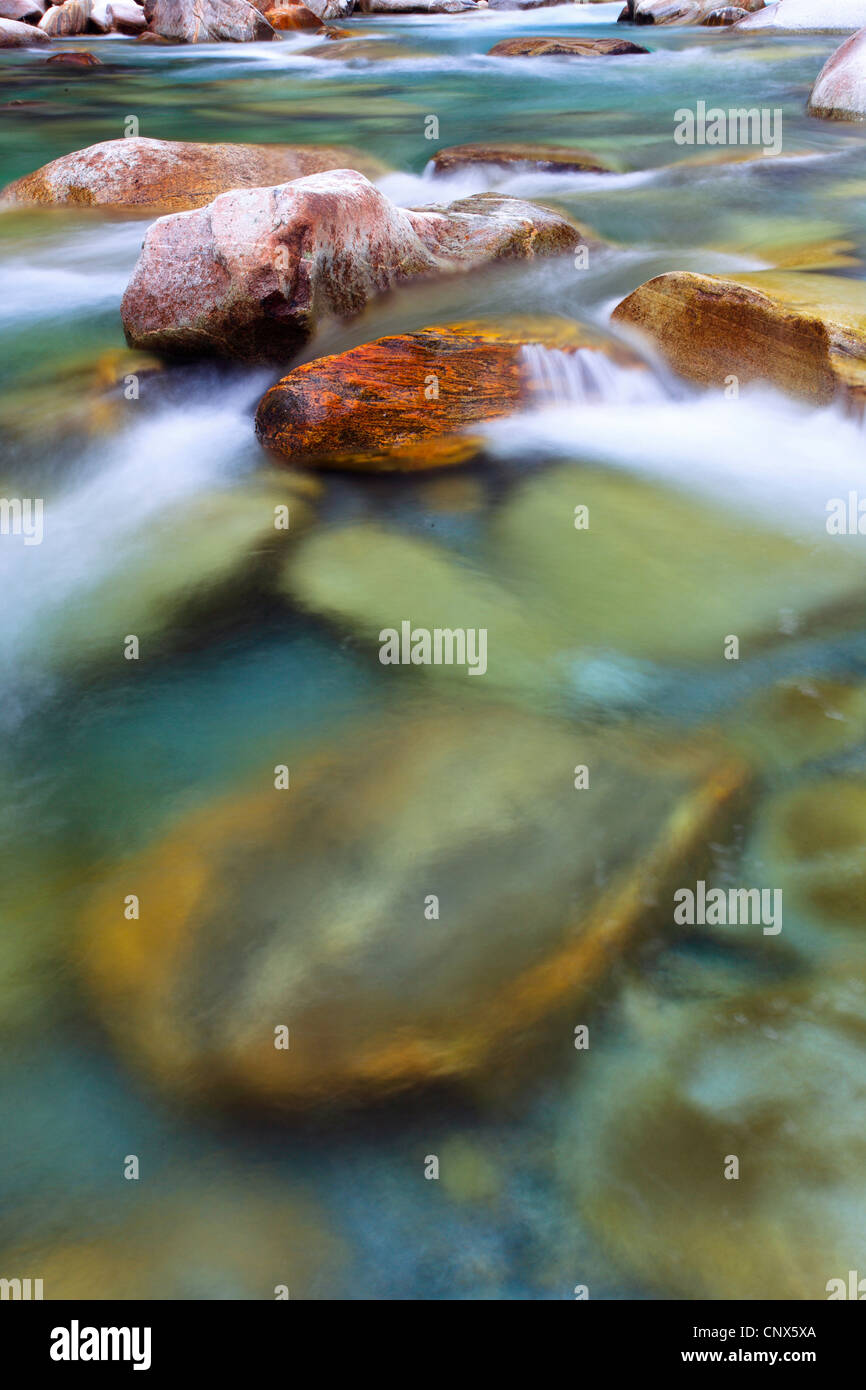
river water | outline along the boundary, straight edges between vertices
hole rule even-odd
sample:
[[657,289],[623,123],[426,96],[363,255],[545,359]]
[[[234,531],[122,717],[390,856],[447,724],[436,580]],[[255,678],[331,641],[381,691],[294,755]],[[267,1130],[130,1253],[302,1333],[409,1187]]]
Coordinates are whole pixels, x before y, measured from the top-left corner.
[[[99,385],[123,339],[118,307],[147,223],[127,216],[65,211],[4,213],[0,219],[0,419],[5,437],[0,492],[45,498],[46,530],[40,547],[0,542],[0,762],[4,791],[0,814],[0,961],[2,1245],[51,1270],[116,1269],[108,1254],[133,1209],[183,1222],[213,1193],[215,1216],[160,1276],[174,1297],[262,1297],[256,1239],[241,1250],[213,1225],[269,1223],[256,1205],[291,1199],[334,1232],[341,1256],[312,1291],[326,1298],[568,1298],[584,1283],[593,1297],[644,1298],[684,1292],[683,1278],[606,1234],[591,1192],[575,1196],[568,1163],[593,1163],[593,1134],[617,1130],[599,1095],[624,1086],[650,1044],[627,1044],[632,1012],[699,1007],[831,967],[850,955],[862,852],[848,822],[840,830],[844,909],[797,890],[804,878],[762,837],[766,807],[805,786],[858,788],[866,745],[866,633],[858,607],[859,537],[827,549],[826,502],[859,487],[865,443],[859,423],[755,387],[735,402],[676,381],[655,361],[641,374],[534,350],[553,400],[490,428],[487,463],[448,475],[290,480],[265,464],[252,430],[253,409],[271,378],[260,370],[188,365],[148,376],[135,401]],[[274,1120],[179,1105],[115,1052],[78,977],[77,923],[92,893],[118,865],[218,798],[231,798],[257,767],[292,761],[365,719],[386,731],[395,714],[395,677],[372,658],[351,604],[315,613],[285,600],[269,545],[244,518],[262,494],[291,497],[321,534],[354,525],[387,528],[453,559],[455,589],[490,575],[528,603],[538,626],[561,617],[572,598],[538,567],[522,518],[548,475],[614,509],[613,539],[564,624],[555,695],[542,669],[535,690],[508,675],[492,693],[514,709],[673,738],[719,738],[751,767],[750,811],[711,846],[719,881],[789,887],[793,912],[784,950],[743,933],[652,941],[618,962],[591,1018],[601,1065],[583,1100],[567,1043],[547,1043],[527,1082],[497,1072],[469,1094],[418,1093],[374,1110]],[[810,83],[838,40],[826,35],[739,37],[714,28],[628,31],[652,56],[581,62],[489,58],[493,43],[521,33],[611,35],[620,6],[607,4],[452,16],[354,19],[340,57],[308,34],[269,44],[160,48],[117,38],[79,40],[103,65],[75,72],[47,68],[39,51],[3,54],[0,180],[5,183],[70,150],[122,136],[132,116],[141,135],[171,139],[353,144],[384,161],[383,190],[406,207],[496,188],[561,208],[604,242],[585,270],[544,260],[402,289],[349,324],[325,324],[299,361],[433,323],[498,314],[557,314],[604,328],[612,306],[644,280],[674,268],[713,273],[781,266],[859,278],[866,250],[866,154],[860,129],[804,116]],[[785,142],[778,158],[742,160],[673,143],[673,112],[698,100],[717,106],[781,108]],[[509,139],[588,148],[618,172],[590,175],[471,172],[434,180],[426,166],[436,147]],[[735,664],[694,659],[683,634],[705,619],[722,593],[718,632],[771,631]],[[399,717],[450,711],[456,692],[417,682],[398,691]],[[140,634],[147,660],[121,660],[126,633]],[[133,1237],[151,1257],[162,1227],[146,1223]],[[423,1179],[428,1154],[445,1155],[440,1186]],[[833,574],[842,554],[851,571],[840,609]],[[682,505],[691,519],[679,534],[658,519]],[[142,1157],[138,1185],[122,1178],[128,1154]],[[814,833],[839,850],[816,808]],[[640,1189],[639,1154],[623,1183]],[[439,140],[424,137],[428,116],[438,118]]]

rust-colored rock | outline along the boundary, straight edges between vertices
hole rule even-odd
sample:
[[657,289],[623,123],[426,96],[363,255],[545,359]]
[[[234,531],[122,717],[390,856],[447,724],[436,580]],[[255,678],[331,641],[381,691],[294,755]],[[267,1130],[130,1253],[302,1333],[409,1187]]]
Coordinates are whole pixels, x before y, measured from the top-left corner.
[[[601,341],[576,324],[563,320],[530,318],[434,326],[417,333],[382,338],[334,356],[318,359],[295,368],[267,392],[257,410],[256,431],[264,446],[299,465],[371,471],[412,471],[453,466],[467,462],[483,449],[483,441],[471,426],[519,411],[533,397],[536,385],[522,347],[535,343],[570,352],[587,347],[603,351]],[[627,355],[614,348],[613,353],[627,361]]]
[[265,18],[276,31],[319,30],[324,28],[324,22],[302,4],[292,4],[287,6],[265,10]]
[[495,45],[489,52],[490,56],[556,56],[589,57],[616,56],[630,54],[647,54],[648,50],[630,41],[619,39],[583,39],[554,36],[532,36],[532,37],[506,39]]
[[71,50],[52,55],[45,60],[48,65],[55,65],[70,69],[84,69],[101,65],[101,60],[87,50],[77,51]]
[[557,213],[518,199],[487,193],[443,208],[403,210],[358,172],[344,168],[272,187],[226,193],[198,212],[159,219],[149,229],[120,309],[129,344],[149,350],[182,355],[212,354],[250,361],[285,361],[310,336],[322,314],[351,318],[376,296],[409,279],[466,271],[495,260],[573,251],[583,240],[579,230]]
[[761,272],[729,278],[677,272],[660,276],[640,286],[614,309],[613,322],[632,325],[650,336],[674,370],[695,382],[721,388],[732,374],[742,384],[762,381],[787,393],[822,405],[834,400],[866,401],[866,284],[839,277],[791,272]]
[[480,143],[455,146],[437,151],[430,162],[433,174],[446,174],[465,167],[475,165],[505,168],[523,167],[539,172],[610,172],[610,167],[599,161],[596,156],[574,147],[525,143],[492,144]]
[[112,205],[121,208],[147,208],[172,213],[201,207],[226,190],[271,185],[351,163],[374,176],[382,171],[377,161],[349,148],[324,146],[209,144],[166,141],[142,137],[129,137],[100,143],[58,158],[5,188],[1,201],[28,204]]

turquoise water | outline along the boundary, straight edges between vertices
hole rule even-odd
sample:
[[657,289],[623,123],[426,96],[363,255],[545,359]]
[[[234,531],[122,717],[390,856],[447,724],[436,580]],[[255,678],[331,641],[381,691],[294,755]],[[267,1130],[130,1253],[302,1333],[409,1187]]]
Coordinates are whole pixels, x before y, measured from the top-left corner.
[[[655,1043],[630,1041],[636,1017],[702,1008],[843,968],[860,980],[858,888],[862,851],[859,787],[865,746],[860,548],[842,541],[852,569],[835,589],[824,527],[826,498],[845,495],[862,477],[863,435],[858,423],[754,389],[736,404],[672,380],[655,362],[646,400],[629,399],[621,382],[592,407],[574,398],[490,427],[488,461],[461,472],[401,479],[330,475],[310,485],[264,463],[251,424],[268,373],[201,365],[144,374],[140,400],[105,390],[106,355],[125,346],[117,308],[147,224],[128,215],[6,212],[0,220],[0,415],[6,436],[0,491],[46,497],[47,530],[42,547],[2,546],[0,893],[3,1052],[0,1064],[0,1236],[9,1259],[127,1297],[121,1248],[137,1249],[147,1297],[268,1297],[281,1261],[256,1234],[290,1201],[297,1283],[319,1298],[567,1299],[584,1283],[594,1299],[683,1296],[662,1252],[628,1252],[573,1171],[621,1122],[605,1110]],[[597,1070],[577,1076],[569,1022],[524,1059],[503,1061],[467,1086],[432,1084],[370,1108],[335,1101],[326,1115],[192,1104],[117,1044],[81,968],[81,921],[95,892],[151,845],[184,841],[189,818],[242,801],[251,779],[270,768],[401,727],[467,718],[476,694],[378,665],[364,622],[378,623],[376,527],[418,545],[394,588],[459,601],[480,574],[515,595],[539,641],[478,698],[537,721],[676,746],[696,737],[747,763],[750,789],[734,819],[701,840],[710,875],[722,883],[782,882],[793,906],[783,945],[746,933],[673,935],[647,907],[647,932],[620,955],[574,1021],[590,1020]],[[407,207],[494,187],[560,208],[605,242],[585,271],[543,260],[399,290],[349,324],[324,324],[299,361],[433,323],[504,313],[551,313],[605,327],[612,306],[644,280],[673,268],[715,273],[785,265],[859,280],[866,247],[863,133],[803,115],[811,81],[838,41],[831,36],[736,38],[720,30],[628,30],[652,56],[580,62],[488,58],[498,40],[521,33],[612,34],[618,4],[516,13],[348,20],[352,35],[381,44],[382,57],[333,59],[309,34],[272,44],[149,49],[124,38],[75,41],[101,58],[102,67],[58,73],[34,51],[3,54],[0,180],[5,183],[66,152],[121,135],[132,114],[142,135],[169,139],[351,144],[384,161],[383,189]],[[674,109],[701,99],[709,105],[781,107],[785,142],[779,159],[700,164],[672,139]],[[435,180],[424,170],[435,148],[476,141],[566,143],[590,150],[618,172],[602,176],[471,173]],[[549,477],[552,499],[591,485],[615,522],[595,572],[573,594],[546,562],[561,543],[531,530]],[[371,526],[356,622],[350,594],[332,598],[327,559],[314,574],[321,607],[297,600],[309,537],[342,536],[348,526]],[[671,637],[721,594],[763,634],[735,668],[695,659]],[[779,797],[839,784],[841,850],[826,829],[829,872],[772,820]],[[259,499],[289,499],[305,529],[280,550],[255,518]],[[783,543],[801,546],[788,601],[767,596]],[[863,1168],[836,1173],[841,1202],[860,1202]],[[616,814],[606,827],[616,867],[633,863]],[[744,1242],[764,1240],[764,1221],[789,1219],[755,1203]],[[685,499],[694,511],[675,545],[664,520]],[[323,1260],[303,1221],[330,1232],[340,1254]],[[232,995],[231,961],[214,955],[212,988]],[[171,1258],[158,1254],[167,1221],[189,1233]],[[642,1182],[637,1153],[621,1182],[624,1210]],[[769,1287],[768,1297],[820,1296],[830,1269],[817,1264],[812,1295]],[[237,866],[229,849],[213,875],[229,895]],[[426,586],[431,545],[454,569]],[[379,963],[384,988],[402,950],[398,935]],[[376,790],[359,793],[358,826],[375,817]],[[142,634],[143,661],[121,660],[129,632]],[[358,851],[359,894],[381,888]],[[842,904],[808,888],[831,872]],[[549,884],[527,867],[527,894],[543,900]],[[425,851],[408,829],[396,861]],[[141,1158],[139,1183],[122,1178],[127,1154]],[[429,1154],[443,1160],[439,1184],[423,1178]],[[829,1026],[813,1045],[819,1058],[835,1046]],[[594,634],[614,589],[605,644]],[[637,1228],[634,1243],[679,1240]],[[429,114],[439,118],[439,141],[424,139]],[[695,1255],[695,1297],[708,1276]]]

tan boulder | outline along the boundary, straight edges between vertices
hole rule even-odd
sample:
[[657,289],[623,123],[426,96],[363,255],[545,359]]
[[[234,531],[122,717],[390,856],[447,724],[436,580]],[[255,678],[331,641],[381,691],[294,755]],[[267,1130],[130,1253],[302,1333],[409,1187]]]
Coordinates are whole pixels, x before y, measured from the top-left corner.
[[220,193],[233,189],[271,185],[354,162],[372,175],[382,171],[377,161],[348,148],[324,146],[209,144],[167,141],[142,137],[132,137],[106,141],[63,156],[10,184],[2,193],[2,203],[61,205],[65,204],[114,206],[120,209],[149,209],[175,212],[202,207]]
[[538,35],[525,38],[512,38],[501,41],[489,51],[490,56],[510,56],[517,57],[540,56],[562,56],[585,58],[634,54],[646,54],[648,50],[639,45],[625,39],[588,39]]
[[65,4],[51,6],[40,19],[38,27],[51,38],[68,38],[83,34],[87,27],[89,16],[89,5],[81,0],[66,0]]
[[722,388],[730,375],[737,377],[741,385],[758,380],[820,405],[837,399],[861,408],[866,395],[866,284],[841,277],[793,272],[762,272],[723,277],[673,271],[641,285],[615,308],[612,320],[621,326],[631,325],[653,341],[670,365],[683,376],[705,385]]
[[145,12],[151,31],[166,37],[190,43],[231,42],[257,41],[273,39],[274,30],[257,7],[246,0],[145,0]]

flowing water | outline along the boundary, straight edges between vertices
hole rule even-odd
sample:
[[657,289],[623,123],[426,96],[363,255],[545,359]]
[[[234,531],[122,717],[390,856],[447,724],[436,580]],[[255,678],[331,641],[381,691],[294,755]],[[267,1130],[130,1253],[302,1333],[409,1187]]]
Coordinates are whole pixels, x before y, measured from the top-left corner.
[[[328,474],[311,483],[266,464],[253,434],[254,407],[272,378],[259,370],[192,365],[140,372],[140,394],[126,400],[119,302],[148,224],[103,210],[7,211],[0,218],[0,494],[45,499],[43,543],[0,536],[0,756],[4,793],[0,816],[1,1183],[3,1248],[114,1268],[87,1244],[151,1202],[180,1222],[213,1191],[219,1213],[291,1197],[334,1232],[342,1253],[315,1292],[327,1298],[568,1298],[584,1283],[593,1297],[642,1298],[683,1291],[592,1221],[593,1196],[574,1192],[569,1170],[618,1119],[598,1118],[601,1092],[620,1091],[651,1044],[627,1042],[635,1013],[716,1002],[833,966],[856,935],[802,883],[774,840],[762,838],[764,807],[814,784],[853,787],[864,772],[866,651],[859,537],[826,538],[826,503],[861,486],[866,443],[860,423],[756,387],[735,400],[682,383],[644,353],[643,368],[616,366],[598,354],[526,348],[527,364],[544,389],[535,409],[488,426],[486,460],[466,470],[398,479]],[[483,697],[515,714],[677,745],[697,737],[747,761],[752,779],[743,814],[706,843],[714,881],[790,888],[792,924],[777,952],[759,931],[671,937],[659,928],[616,961],[603,989],[522,1065],[506,1063],[468,1089],[435,1087],[368,1111],[350,1107],[327,1120],[197,1108],[168,1094],[106,1037],[80,975],[79,930],[92,894],[132,856],[183,832],[186,817],[240,800],[259,769],[292,763],[362,725],[385,736],[407,719],[424,742],[431,719],[463,719],[473,680],[448,684],[380,665],[367,635],[389,616],[373,581],[383,528],[405,541],[405,571],[390,574],[395,599],[441,592],[445,620],[482,580],[501,591],[511,662]],[[0,174],[3,184],[66,152],[123,135],[132,116],[142,135],[178,140],[349,143],[384,161],[383,190],[405,207],[441,202],[493,188],[564,210],[601,240],[587,267],[542,260],[398,290],[350,323],[324,324],[299,361],[434,323],[505,314],[557,314],[606,332],[611,307],[648,278],[676,268],[712,273],[782,266],[859,279],[866,254],[866,153],[860,129],[805,116],[806,95],[836,36],[731,36],[718,28],[628,31],[652,56],[590,62],[488,57],[494,42],[523,33],[613,34],[619,3],[451,16],[354,19],[338,57],[308,33],[269,44],[160,48],[118,38],[80,40],[103,64],[76,72],[47,68],[39,51],[3,53]],[[785,141],[779,157],[741,159],[675,144],[674,111],[695,104],[782,109]],[[436,147],[507,140],[578,145],[612,166],[614,174],[543,174],[482,168],[436,179],[427,166]],[[207,1239],[196,1261],[163,1274],[174,1297],[262,1297],[254,1239],[247,1265]],[[589,499],[591,515],[613,518],[606,545],[575,593],[555,578],[576,505]],[[305,540],[339,538],[354,526],[370,565],[332,595],[333,560],[309,561],[311,602],[293,601]],[[711,623],[716,634],[759,632],[736,663],[695,656],[686,635]],[[289,502],[306,529],[285,555],[261,529],[261,500]],[[577,1085],[573,1026],[588,1020],[600,1068]],[[531,517],[562,500],[563,534],[540,544]],[[507,624],[513,602],[527,615],[528,652]],[[547,882],[527,864],[526,894],[543,900]],[[123,1180],[128,1154],[141,1157],[140,1184]],[[424,1181],[429,1154],[441,1157],[442,1181]],[[142,658],[123,660],[128,633],[140,636]],[[860,850],[849,846],[851,885],[859,884]],[[359,850],[358,894],[373,891]],[[428,116],[438,118],[439,140],[424,137]],[[496,876],[481,887],[496,903]]]

